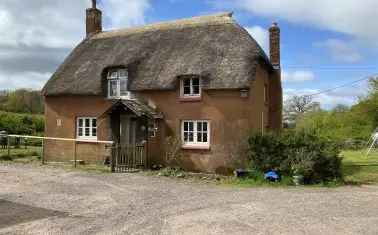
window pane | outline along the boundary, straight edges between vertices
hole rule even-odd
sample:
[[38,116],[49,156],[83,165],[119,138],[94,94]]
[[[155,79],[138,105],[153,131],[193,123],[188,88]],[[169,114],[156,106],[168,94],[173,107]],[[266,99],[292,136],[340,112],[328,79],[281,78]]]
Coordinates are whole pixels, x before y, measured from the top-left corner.
[[208,134],[206,133],[201,134],[203,135],[203,142],[206,143],[208,142]]
[[93,137],[97,136],[97,128],[92,128],[92,135]]
[[118,77],[118,72],[116,71],[110,71],[108,75],[108,79],[109,78],[113,79]]
[[189,126],[188,122],[184,122],[184,131],[188,131],[189,130],[188,127]]
[[126,96],[128,95],[128,91],[127,91],[128,89],[127,85],[128,81],[127,79],[121,79],[120,82],[120,95],[122,96]]
[[184,84],[182,85],[190,87],[191,83],[190,85],[190,79],[184,79],[184,83],[183,81]]
[[207,122],[203,122],[203,131],[207,132],[207,128],[208,124]]
[[78,136],[83,136],[83,128],[79,128],[78,131]]
[[202,122],[198,122],[197,125],[197,131],[202,131]]
[[184,86],[184,93],[185,95],[189,95],[190,93],[190,86]]
[[197,95],[200,94],[200,87],[198,86],[193,86],[193,94]]
[[79,121],[79,127],[83,127],[83,119],[80,118]]
[[90,119],[86,118],[88,119],[85,119],[85,127],[90,127]]
[[197,133],[197,142],[202,142],[202,133]]
[[189,131],[194,131],[194,122],[189,122]]
[[184,132],[184,142],[187,142],[188,140],[188,132]]
[[120,69],[119,72],[119,77],[122,78],[127,78],[128,76],[128,71],[125,69]]
[[97,127],[97,120],[98,119],[94,118],[92,120],[92,127]]
[[117,90],[118,85],[117,80],[110,80],[109,83],[109,95],[110,97],[114,97],[118,96],[117,92],[118,88]]
[[188,133],[189,137],[188,140],[189,142],[193,142],[194,141],[193,132],[189,132],[191,133]]
[[85,128],[85,136],[90,136],[90,128]]
[[192,81],[193,86],[199,86],[199,78],[193,78]]

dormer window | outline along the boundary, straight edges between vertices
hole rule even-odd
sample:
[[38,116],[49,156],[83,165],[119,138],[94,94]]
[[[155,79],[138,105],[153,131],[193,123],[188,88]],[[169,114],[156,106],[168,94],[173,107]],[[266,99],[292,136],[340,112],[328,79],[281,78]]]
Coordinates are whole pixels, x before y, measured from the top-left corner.
[[181,81],[181,97],[186,98],[197,98],[201,96],[201,91],[200,78],[198,77],[190,77],[186,78],[183,78]]
[[113,69],[108,71],[107,77],[108,83],[108,98],[114,98],[118,99],[123,98],[129,98],[130,92],[129,94],[128,87],[128,73],[127,69]]

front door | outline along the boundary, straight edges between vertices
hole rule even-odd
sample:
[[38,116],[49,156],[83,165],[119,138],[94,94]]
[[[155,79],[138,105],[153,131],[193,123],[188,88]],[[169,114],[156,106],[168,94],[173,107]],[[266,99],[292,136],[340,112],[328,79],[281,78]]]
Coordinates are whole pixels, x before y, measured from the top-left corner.
[[135,145],[136,143],[136,132],[137,120],[131,116],[126,114],[124,115],[120,115],[120,145],[122,146],[126,146]]

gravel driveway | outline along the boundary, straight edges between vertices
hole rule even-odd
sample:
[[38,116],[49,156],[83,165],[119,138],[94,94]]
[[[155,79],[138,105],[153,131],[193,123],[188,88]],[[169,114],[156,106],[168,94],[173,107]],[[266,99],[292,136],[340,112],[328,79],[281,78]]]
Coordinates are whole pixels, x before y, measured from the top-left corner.
[[0,165],[0,234],[204,234],[378,234],[378,186],[344,187],[334,189],[320,188],[259,188],[243,189],[205,184],[139,174],[98,174],[66,170],[54,167],[26,165]]

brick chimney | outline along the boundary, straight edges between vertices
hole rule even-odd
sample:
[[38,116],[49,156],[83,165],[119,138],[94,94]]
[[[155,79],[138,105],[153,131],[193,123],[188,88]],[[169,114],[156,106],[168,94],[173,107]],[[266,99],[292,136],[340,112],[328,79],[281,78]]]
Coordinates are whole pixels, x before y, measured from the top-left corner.
[[102,12],[96,7],[97,3],[97,1],[96,0],[92,0],[92,6],[93,7],[86,9],[86,36],[89,37],[93,35],[102,31]]
[[269,33],[270,49],[270,60],[274,68],[279,69],[280,67],[280,28],[279,28],[277,23],[275,21],[269,29]]

